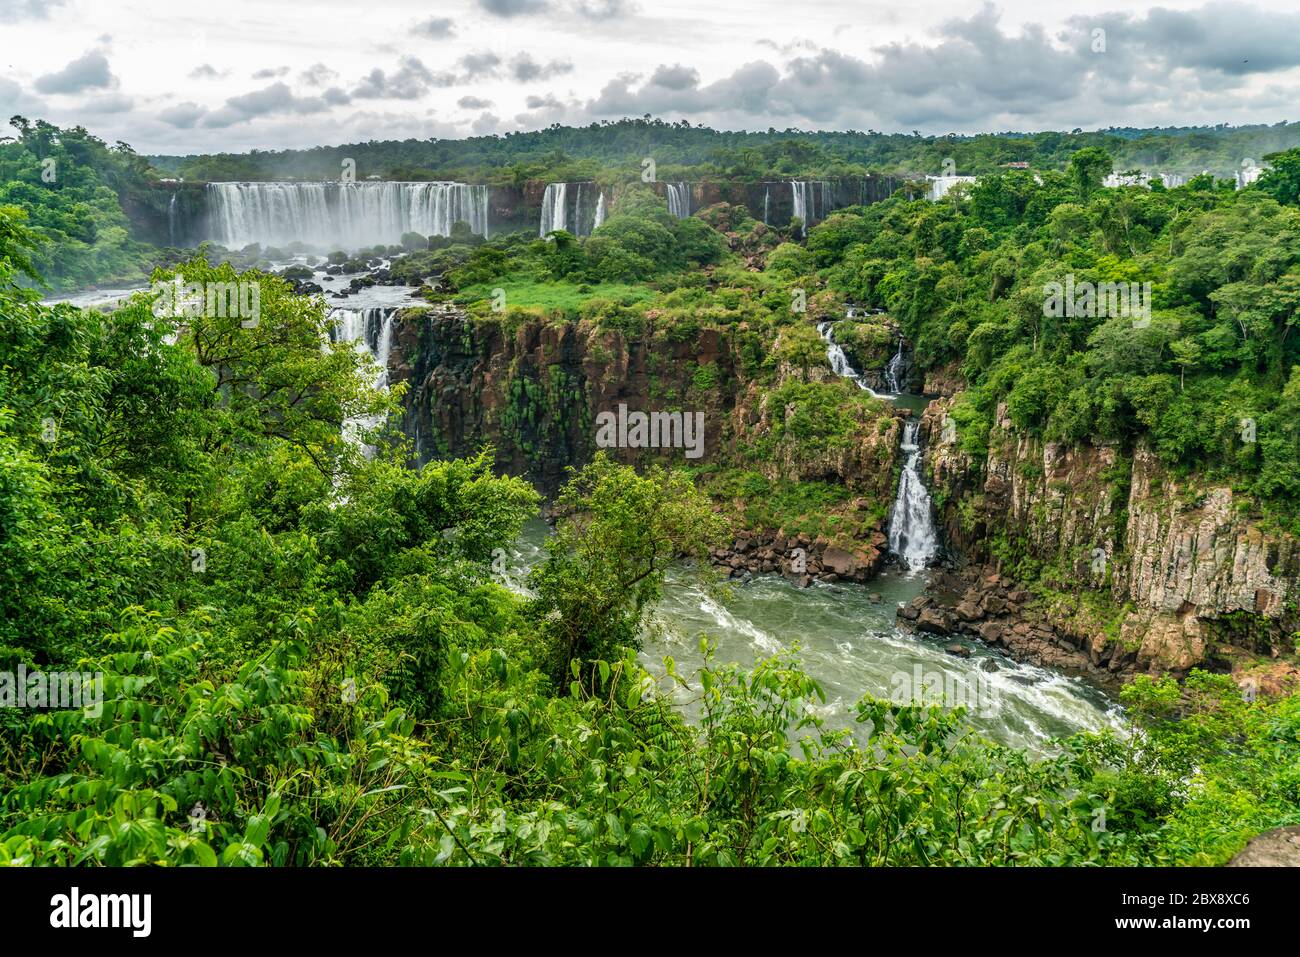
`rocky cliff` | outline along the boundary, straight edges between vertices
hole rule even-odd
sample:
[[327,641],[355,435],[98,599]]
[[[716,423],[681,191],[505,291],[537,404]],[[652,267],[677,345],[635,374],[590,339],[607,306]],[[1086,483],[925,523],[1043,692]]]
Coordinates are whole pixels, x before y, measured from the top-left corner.
[[[1245,656],[1276,657],[1291,650],[1291,636],[1300,626],[1295,604],[1300,588],[1300,546],[1291,536],[1269,529],[1227,485],[1172,475],[1149,449],[1048,443],[1018,432],[1000,408],[983,457],[966,454],[949,413],[955,399],[945,397],[930,404],[922,423],[928,442],[928,474],[947,543],[965,562],[1011,568],[1040,585],[1033,606],[1047,629],[1033,631],[1034,640],[1064,641],[1067,653],[1078,653],[1084,666],[1112,671],[1185,672],[1197,664],[1226,669]],[[968,570],[960,586],[950,584],[954,602],[936,601],[933,611],[954,627],[1030,652],[1029,644],[1006,632],[1013,620],[1031,613],[1019,607],[1013,617],[982,607],[991,569]]]
[[465,456],[491,443],[499,470],[525,477],[548,494],[564,482],[567,468],[588,462],[597,450],[597,417],[620,409],[698,414],[703,431],[699,457],[687,457],[687,448],[608,447],[608,454],[627,465],[742,466],[775,483],[818,482],[844,488],[844,500],[834,508],[843,536],[784,534],[780,527],[749,528],[714,559],[731,570],[782,570],[800,578],[865,580],[876,573],[887,551],[881,529],[895,484],[899,430],[897,411],[881,403],[854,423],[850,433],[834,443],[803,443],[788,425],[797,412],[772,398],[781,382],[822,382],[837,395],[856,395],[824,369],[773,368],[762,360],[769,344],[744,324],[718,328],[611,328],[588,321],[474,318],[454,309],[406,309],[399,318],[389,364],[391,380],[408,384],[401,430],[413,439],[418,460]]

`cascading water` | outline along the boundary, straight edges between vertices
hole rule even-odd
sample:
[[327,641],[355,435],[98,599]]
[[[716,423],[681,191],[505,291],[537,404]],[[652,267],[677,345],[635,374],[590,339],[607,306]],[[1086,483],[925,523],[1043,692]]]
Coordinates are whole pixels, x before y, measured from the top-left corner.
[[[395,319],[398,309],[394,307],[372,307],[364,309],[333,309],[330,314],[333,321],[332,340],[337,343],[351,343],[357,351],[371,355],[377,365],[373,386],[376,391],[387,391],[389,383],[388,363],[393,341]],[[383,415],[349,417],[343,422],[343,436],[353,442],[361,442],[361,436],[383,424]],[[374,447],[363,443],[362,448],[367,457],[373,456]]]
[[770,191],[770,186],[765,187],[763,207],[763,220],[764,225],[769,225]]
[[905,457],[888,531],[888,541],[890,549],[908,570],[918,570],[926,567],[938,551],[937,534],[932,520],[931,498],[920,475],[921,453],[919,438],[919,422],[909,418],[903,425],[903,435],[900,447]]
[[904,349],[904,339],[900,336],[898,342],[897,351],[891,358],[885,369],[885,380],[889,390],[893,394],[899,394],[904,391],[902,384],[906,375],[907,367],[907,361]]
[[[801,234],[806,237],[809,226],[814,222],[825,217],[831,205],[830,183],[823,181],[792,181],[792,216],[801,219]],[[820,199],[820,213],[817,207]]]
[[567,183],[551,183],[546,187],[542,201],[539,237],[544,238],[552,231],[567,229]]
[[[851,365],[841,346],[834,342],[833,335],[833,322],[827,321],[818,324],[817,330],[819,334],[827,344],[827,357],[833,371],[838,375],[850,379],[861,389],[870,393],[873,397],[882,398]],[[853,313],[851,309],[847,316],[852,317]]]
[[177,240],[177,202],[178,198],[177,193],[173,191],[168,207],[169,245],[174,247],[178,245]]
[[[725,607],[686,572],[674,566],[653,612],[653,625],[647,630],[640,660],[652,674],[664,676],[663,658],[671,655],[679,674],[689,675],[705,664],[700,635],[708,634],[719,659],[750,667],[759,659],[788,649],[789,635],[799,636],[799,661],[826,691],[825,703],[811,707],[833,727],[845,727],[865,749],[875,745],[871,734],[856,718],[855,704],[864,693],[905,703],[937,703],[917,690],[932,681],[943,687],[947,705],[966,704],[968,719],[979,732],[1011,746],[1049,755],[1058,749],[1054,740],[1082,729],[1124,728],[1121,712],[1105,697],[1076,678],[1012,660],[984,642],[961,640],[967,651],[960,657],[948,652],[949,644],[899,629],[895,612],[919,595],[926,581],[922,574],[883,574],[869,589],[832,584],[803,587],[776,573],[742,577]],[[908,455],[889,538],[907,568],[923,568],[936,548],[927,495],[919,475],[918,425],[910,419],[904,426],[903,451]],[[523,592],[527,570],[544,558],[548,527],[540,520],[529,523],[510,557],[510,586]],[[699,717],[699,685],[664,678],[662,686],[689,717]],[[831,322],[817,327],[827,343],[828,358],[835,371],[867,389],[831,338]],[[892,401],[912,407],[921,399],[903,395]]]
[[[920,475],[921,453],[919,438],[919,422],[912,417],[904,422],[900,447],[905,456],[888,531],[888,546],[904,567],[910,570],[919,570],[926,567],[938,551],[938,540],[932,516],[931,498]],[[833,322],[823,322],[818,325],[818,332],[826,342],[828,362],[836,374],[851,379],[861,388],[880,398],[853,368],[839,345],[833,341]],[[902,392],[899,375],[905,361],[901,336],[898,349],[886,370],[886,381],[895,397]],[[852,318],[854,311],[851,307],[845,315]]]
[[930,183],[928,198],[932,201],[942,200],[956,185],[963,183],[976,183],[976,176],[958,175],[927,176]]
[[578,238],[589,236],[594,229],[603,224],[606,215],[604,194],[594,182],[548,183],[543,195],[540,212],[539,237],[544,238],[552,231],[563,230]]
[[675,217],[681,219],[687,218],[692,214],[691,205],[692,197],[690,185],[684,182],[666,184],[666,194],[670,213]]
[[399,242],[404,233],[415,232],[425,236],[449,236],[454,222],[466,222],[475,235],[489,236],[489,186],[447,182],[396,182],[334,183],[234,182],[208,184],[207,197],[212,240],[234,249],[254,243],[275,246],[299,241],[319,247],[353,249]]

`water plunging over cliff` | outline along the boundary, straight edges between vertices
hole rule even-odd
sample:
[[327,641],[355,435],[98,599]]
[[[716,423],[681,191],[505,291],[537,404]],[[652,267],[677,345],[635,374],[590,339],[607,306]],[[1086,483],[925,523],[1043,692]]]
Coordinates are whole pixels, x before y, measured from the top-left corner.
[[453,223],[464,221],[476,235],[489,236],[489,187],[448,182],[386,182],[342,183],[232,182],[208,184],[207,198],[211,239],[232,249],[256,243],[266,246],[282,246],[297,241],[324,248],[358,249],[377,245],[398,243],[404,233],[415,232],[425,236],[450,236]]
[[896,352],[887,365],[885,371],[885,380],[890,392],[898,395],[904,391],[902,384],[906,377],[908,362],[904,350],[904,340],[900,335]]
[[913,418],[903,422],[903,435],[900,447],[905,457],[888,531],[889,548],[909,570],[924,569],[938,552],[938,540],[932,516],[931,498],[920,475],[921,453],[919,438],[919,421]]
[[[888,530],[888,546],[904,567],[910,570],[919,570],[926,567],[938,552],[938,538],[932,515],[931,497],[923,482],[920,471],[922,459],[919,438],[919,419],[909,418],[903,422],[903,433],[900,445],[904,460]],[[833,341],[833,322],[824,322],[818,325],[818,332],[826,342],[828,362],[836,374],[851,379],[861,388],[880,398],[853,368],[839,345]],[[904,368],[903,342],[900,336],[898,349],[886,369],[886,380],[894,396],[902,392],[900,375]],[[850,308],[846,314],[851,317],[854,311]]]
[[605,197],[598,185],[592,182],[549,183],[543,194],[540,213],[539,237],[545,238],[552,231],[563,230],[578,238],[589,236],[593,230],[603,223],[606,216]]
[[675,217],[680,219],[689,217],[691,213],[692,194],[690,184],[683,182],[665,184],[667,200],[670,213]]
[[[377,365],[373,386],[376,391],[387,391],[389,383],[388,362],[393,342],[396,307],[372,307],[361,309],[335,308],[330,313],[333,323],[332,341],[352,343],[355,350],[371,355]],[[363,434],[376,428],[383,423],[383,415],[349,417],[343,424],[343,434],[349,441],[360,442]],[[373,455],[373,447],[362,444],[366,457]]]
[[568,183],[552,183],[547,186],[543,196],[541,210],[541,220],[539,230],[539,237],[544,238],[552,231],[566,229],[567,191]]
[[[809,225],[813,220],[824,218],[832,204],[829,189],[829,183],[821,181],[791,181],[793,216],[800,218],[802,235],[806,237]],[[818,210],[820,200],[820,214]]]
[[861,389],[870,393],[873,397],[882,398],[880,394],[875,392],[867,383],[865,379],[853,368],[842,348],[833,339],[833,322],[828,321],[818,324],[817,329],[819,334],[827,344],[827,357],[833,371],[838,375],[850,379]]

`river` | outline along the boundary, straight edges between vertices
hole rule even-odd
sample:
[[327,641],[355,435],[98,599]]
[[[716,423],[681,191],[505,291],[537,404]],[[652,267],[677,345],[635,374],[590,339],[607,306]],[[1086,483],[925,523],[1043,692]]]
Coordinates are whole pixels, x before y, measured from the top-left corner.
[[[888,536],[897,561],[868,585],[821,583],[803,589],[779,574],[756,575],[730,583],[730,598],[724,603],[709,594],[686,568],[673,568],[643,638],[642,662],[652,673],[664,675],[664,658],[671,655],[679,674],[690,675],[704,663],[699,638],[706,635],[716,643],[715,662],[748,666],[774,653],[795,650],[803,668],[822,685],[827,701],[817,709],[830,725],[849,729],[861,744],[867,740],[863,728],[854,721],[854,704],[865,694],[901,702],[966,704],[969,724],[989,739],[1037,754],[1053,753],[1055,741],[1080,730],[1125,729],[1123,711],[1107,694],[1079,678],[1016,661],[980,641],[910,632],[897,627],[896,610],[922,592],[929,578],[926,568],[938,549],[929,496],[923,482],[917,429],[911,424],[903,433],[904,464]],[[834,342],[830,323],[820,326],[833,370],[880,398],[913,411],[913,422],[929,401],[920,396],[875,393]],[[529,523],[514,549],[511,578],[518,589],[528,568],[541,559],[549,526],[539,520]],[[699,691],[697,682],[688,691],[665,679],[660,685],[688,710]],[[967,651],[967,658],[948,651],[954,645]]]

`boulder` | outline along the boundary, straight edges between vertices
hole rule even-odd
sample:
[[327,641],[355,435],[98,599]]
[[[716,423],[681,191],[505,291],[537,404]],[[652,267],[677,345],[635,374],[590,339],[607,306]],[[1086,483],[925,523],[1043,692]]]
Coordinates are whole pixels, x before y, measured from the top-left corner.
[[1231,867],[1300,867],[1300,826],[1290,826],[1272,830],[1259,835],[1249,841],[1244,849],[1231,859],[1226,866]]

